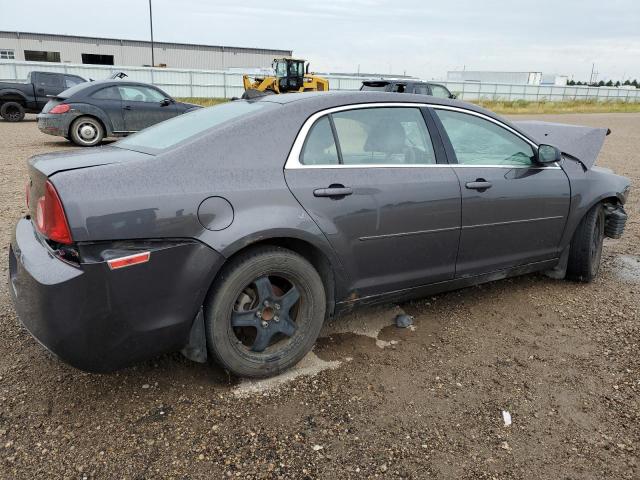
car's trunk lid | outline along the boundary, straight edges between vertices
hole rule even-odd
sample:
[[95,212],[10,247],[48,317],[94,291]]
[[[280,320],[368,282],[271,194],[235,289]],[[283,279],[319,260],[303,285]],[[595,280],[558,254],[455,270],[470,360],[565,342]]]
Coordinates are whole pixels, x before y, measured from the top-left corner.
[[555,146],[561,150],[563,154],[569,155],[578,160],[588,169],[593,167],[601,150],[606,136],[610,133],[610,129],[537,121],[518,121],[513,123],[521,130],[539,144],[547,144]]
[[46,181],[57,173],[65,171],[97,167],[116,163],[120,163],[149,158],[148,154],[116,148],[109,146],[95,148],[91,151],[63,152],[52,153],[34,156],[29,161],[29,182],[27,186],[27,194],[29,198],[29,206],[30,214],[34,216],[38,198],[44,195]]

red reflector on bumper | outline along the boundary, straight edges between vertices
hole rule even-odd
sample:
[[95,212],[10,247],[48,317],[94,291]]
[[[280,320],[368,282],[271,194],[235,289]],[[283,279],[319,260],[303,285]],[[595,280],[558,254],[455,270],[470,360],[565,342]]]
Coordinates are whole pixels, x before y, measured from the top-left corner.
[[136,254],[127,256],[109,260],[107,262],[111,270],[117,269],[134,265],[148,262],[150,258],[150,252],[144,252]]

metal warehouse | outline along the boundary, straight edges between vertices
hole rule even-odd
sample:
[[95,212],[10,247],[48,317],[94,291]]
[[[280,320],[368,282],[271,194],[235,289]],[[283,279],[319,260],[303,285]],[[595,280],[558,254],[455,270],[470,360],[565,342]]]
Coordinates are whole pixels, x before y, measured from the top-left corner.
[[[135,40],[32,33],[0,31],[0,60],[9,60],[85,64],[140,66],[151,66],[151,42]],[[154,51],[155,65],[164,67],[194,69],[261,68],[270,67],[274,58],[293,55],[291,50],[268,49],[159,42],[154,42]]]

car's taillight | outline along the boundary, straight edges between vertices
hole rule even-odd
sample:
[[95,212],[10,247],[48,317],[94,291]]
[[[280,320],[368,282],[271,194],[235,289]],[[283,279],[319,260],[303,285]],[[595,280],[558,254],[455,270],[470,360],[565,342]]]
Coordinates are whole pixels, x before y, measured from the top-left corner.
[[61,103],[52,108],[48,113],[53,114],[62,114],[68,112],[70,109],[70,105]]
[[39,198],[36,207],[36,226],[41,233],[51,241],[63,244],[72,244],[73,242],[71,234],[62,204],[58,195],[53,185],[48,180],[45,185],[45,195]]

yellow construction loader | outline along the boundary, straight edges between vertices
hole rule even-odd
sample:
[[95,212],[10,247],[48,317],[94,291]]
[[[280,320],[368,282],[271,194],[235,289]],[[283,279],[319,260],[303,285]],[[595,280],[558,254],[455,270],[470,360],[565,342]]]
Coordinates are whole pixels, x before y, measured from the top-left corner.
[[273,61],[272,66],[276,76],[256,76],[252,77],[248,75],[243,75],[243,83],[245,91],[244,98],[268,94],[275,94],[296,92],[317,91],[325,91],[329,90],[329,83],[327,79],[308,73],[309,66],[308,62],[305,69],[305,60],[289,58],[278,58]]

